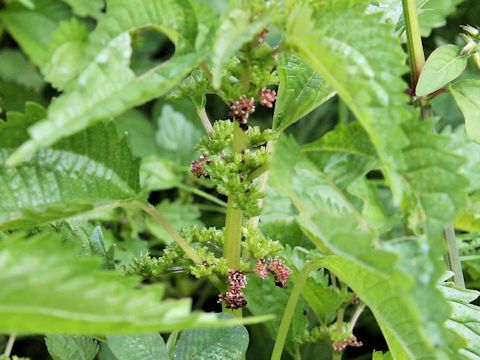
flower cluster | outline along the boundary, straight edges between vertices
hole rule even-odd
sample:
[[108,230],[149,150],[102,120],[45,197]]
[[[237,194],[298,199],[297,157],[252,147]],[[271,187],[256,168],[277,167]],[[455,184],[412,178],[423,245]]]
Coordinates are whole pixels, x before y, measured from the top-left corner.
[[264,87],[261,91],[260,96],[260,103],[264,106],[268,108],[273,108],[273,104],[276,100],[277,98],[277,94],[275,90],[268,89]]
[[210,160],[206,157],[202,155],[201,155],[198,161],[192,161],[191,166],[191,172],[195,177],[199,178],[203,176],[204,177],[208,177],[208,173],[206,171],[204,167],[204,165],[209,163]]
[[257,36],[257,46],[262,46],[265,42],[265,38],[269,30],[268,28],[264,28],[261,33]]
[[465,25],[460,27],[466,32],[460,34],[467,44],[461,49],[460,56],[471,56],[473,61],[479,70],[480,68],[480,29],[476,27],[469,25]]
[[247,303],[244,296],[243,290],[247,283],[246,276],[242,272],[237,270],[229,269],[228,273],[229,273],[227,281],[228,291],[224,294],[219,295],[218,303],[225,303],[228,309],[239,309],[244,307]]
[[243,130],[248,130],[248,119],[251,114],[255,111],[254,98],[247,98],[244,94],[240,99],[234,102],[230,107],[230,111],[229,115],[239,122],[240,126]]
[[345,340],[336,341],[332,343],[332,347],[334,351],[340,352],[344,350],[347,346],[354,347],[359,347],[364,346],[362,342],[357,340],[356,336],[352,335],[347,339]]
[[268,263],[264,258],[257,260],[257,264],[253,272],[257,274],[260,278],[265,279],[271,273],[274,277],[275,285],[286,289],[286,283],[288,279],[291,274],[291,270],[283,263],[281,259],[277,258],[271,259]]

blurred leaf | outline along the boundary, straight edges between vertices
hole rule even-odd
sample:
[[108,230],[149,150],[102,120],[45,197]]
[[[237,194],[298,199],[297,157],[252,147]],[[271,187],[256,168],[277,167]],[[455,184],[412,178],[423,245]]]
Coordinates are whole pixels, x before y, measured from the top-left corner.
[[52,35],[57,28],[60,21],[69,19],[71,15],[69,8],[63,2],[56,0],[35,0],[35,8],[29,8],[17,3],[13,3],[0,12],[0,18],[8,31],[35,65],[41,66],[48,61],[48,50]]
[[455,12],[457,5],[461,3],[464,0],[426,0],[421,8],[419,15],[420,29],[422,37],[426,37],[430,36],[432,29],[438,28],[444,26],[447,21],[447,17]]
[[105,5],[103,0],[62,0],[71,6],[73,11],[76,15],[83,16],[89,16],[97,18],[101,15],[101,11]]
[[453,309],[449,320],[447,321],[446,326],[467,340],[467,348],[461,352],[465,359],[478,359],[480,356],[480,307],[470,303],[472,303],[478,298],[480,293],[477,291],[459,288],[450,283],[443,283],[439,288],[443,294],[449,301]]
[[170,160],[154,156],[142,158],[142,160],[140,172],[141,184],[142,189],[150,191],[171,189],[180,183],[181,179],[176,169],[176,165]]
[[9,113],[7,122],[0,124],[0,176],[0,187],[3,197],[0,207],[0,223],[3,228],[29,226],[66,217],[93,209],[96,207],[113,204],[118,201],[132,198],[138,192],[138,160],[133,157],[124,138],[118,138],[114,125],[101,123],[83,132],[59,142],[55,147],[38,151],[33,158],[17,167],[9,167],[4,165],[5,160],[16,146],[27,138],[26,128],[33,122],[43,117],[46,111],[36,104],[27,104],[25,115],[18,113]]
[[465,118],[465,126],[466,132],[469,138],[478,143],[480,143],[480,80],[461,80],[451,84],[449,88],[457,104],[463,113]]
[[[102,119],[115,116],[134,106],[142,104],[167,92],[186,76],[203,57],[203,53],[193,52],[197,28],[194,11],[189,2],[177,0],[166,0],[162,7],[155,6],[155,0],[134,0],[126,2],[111,0],[95,31],[89,36],[89,44],[85,52],[88,62],[76,79],[70,83],[66,92],[51,103],[46,118],[29,128],[31,139],[24,143],[10,158],[9,164],[19,163],[29,157],[39,148],[48,146],[97,122]],[[176,45],[176,52],[173,58],[142,75],[137,77],[129,66],[131,51],[131,37],[128,31],[139,29],[153,22],[168,35]]]
[[156,142],[165,152],[172,159],[182,164],[190,164],[194,157],[194,151],[193,149],[202,135],[201,131],[189,121],[185,117],[182,113],[176,111],[168,104],[163,106],[160,117],[157,120],[158,126],[158,130],[156,134]]
[[335,93],[331,86],[326,83],[324,79],[303,62],[298,56],[292,53],[289,53],[281,55],[277,69],[279,80],[279,90],[275,108],[273,127],[278,129],[278,131],[282,131],[306,115],[332,97]]
[[49,353],[54,360],[94,360],[99,348],[97,342],[90,337],[82,336],[47,335],[45,341]]
[[[186,330],[182,332],[176,346],[173,359],[179,360],[223,359],[240,360],[245,356],[249,341],[249,337],[247,329],[243,326],[234,326],[236,327],[203,330],[199,329]],[[219,319],[232,319],[233,315],[221,313],[217,315]]]
[[219,88],[221,84],[223,67],[232,56],[246,44],[254,39],[256,35],[260,34],[270,21],[269,13],[263,14],[255,18],[247,9],[236,8],[225,13],[225,16],[218,28],[214,41],[212,58],[213,62],[212,68],[213,84],[214,88]]
[[44,83],[40,75],[33,65],[28,62],[22,52],[10,49],[4,49],[0,51],[0,77],[4,80],[14,82],[27,88],[35,91],[39,91],[43,87]]
[[152,360],[169,359],[165,343],[162,337],[157,333],[149,333],[151,334],[125,335],[112,335],[107,337],[107,344],[118,360]]
[[127,134],[133,153],[139,157],[144,157],[152,155],[158,155],[160,150],[160,149],[155,140],[155,129],[153,125],[145,115],[140,110],[131,109],[120,115],[115,120],[115,122],[120,135]]
[[77,258],[77,249],[73,246],[62,242],[54,234],[46,232],[37,235],[27,240],[17,233],[0,242],[0,280],[2,284],[2,291],[0,295],[0,331],[7,333],[54,333],[73,334],[78,333],[99,335],[106,334],[163,331],[192,327],[221,325],[213,314],[190,313],[191,300],[161,300],[164,291],[157,285],[139,287],[139,279],[113,272],[100,270],[100,260],[93,258]]
[[432,93],[446,85],[461,75],[467,66],[468,60],[468,56],[460,56],[461,47],[450,44],[439,47],[430,55],[425,64],[420,75],[417,86],[415,90],[417,96],[424,96]]
[[108,269],[115,270],[115,262],[114,264],[115,258],[114,252],[116,247],[113,244],[107,251],[105,247],[105,243],[103,234],[100,227],[96,226],[89,239],[91,255],[94,256],[98,256],[102,258],[104,262],[103,267],[104,269]]

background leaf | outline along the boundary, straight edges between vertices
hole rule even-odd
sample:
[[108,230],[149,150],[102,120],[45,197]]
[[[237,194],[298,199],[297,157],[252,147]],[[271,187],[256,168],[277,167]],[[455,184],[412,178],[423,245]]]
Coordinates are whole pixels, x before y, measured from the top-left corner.
[[[174,359],[182,360],[221,359],[241,360],[247,349],[249,341],[249,337],[247,329],[243,326],[236,326],[226,329],[219,329],[197,330],[198,329],[187,330],[182,332],[175,348]],[[233,315],[225,314],[218,314],[218,319],[231,319]]]
[[450,91],[465,117],[465,127],[467,136],[475,142],[480,143],[480,80],[460,80],[450,85]]
[[48,351],[54,360],[94,360],[99,348],[97,342],[90,337],[81,336],[48,335],[50,336],[46,336],[45,341]]
[[107,342],[108,346],[118,360],[150,360],[169,359],[165,343],[162,337],[157,333],[149,333],[151,334],[125,335],[112,335],[107,337]]

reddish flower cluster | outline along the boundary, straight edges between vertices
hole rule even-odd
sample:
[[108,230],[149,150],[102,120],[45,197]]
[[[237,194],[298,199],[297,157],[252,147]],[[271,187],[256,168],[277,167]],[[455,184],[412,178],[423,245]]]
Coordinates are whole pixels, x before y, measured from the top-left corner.
[[261,91],[260,96],[260,103],[264,106],[270,108],[274,107],[273,106],[274,101],[275,102],[277,98],[277,94],[275,90],[268,89],[264,87]]
[[241,128],[244,130],[248,129],[248,118],[255,110],[254,102],[254,98],[247,98],[244,94],[240,99],[234,102],[230,107],[230,111],[229,115],[239,122]]
[[347,346],[354,347],[359,347],[364,346],[362,342],[357,340],[356,336],[352,335],[346,340],[336,341],[332,343],[332,347],[334,351],[340,352],[344,350]]
[[198,161],[192,161],[191,166],[191,172],[195,177],[199,178],[203,176],[208,178],[208,173],[205,171],[204,166],[206,163],[207,165],[210,160],[206,157],[202,155],[201,155]]
[[264,41],[266,36],[269,31],[269,29],[268,28],[264,28],[261,33],[258,35],[257,39],[257,46],[259,46],[259,47],[264,44]]
[[266,259],[259,259],[255,268],[253,272],[260,276],[263,280],[267,277],[269,273],[273,274],[275,283],[275,285],[286,289],[286,283],[288,279],[291,274],[291,270],[278,258],[270,260],[267,265]]
[[230,309],[238,309],[244,307],[247,303],[244,296],[242,289],[244,289],[247,283],[245,275],[240,271],[229,269],[229,275],[227,281],[228,287],[228,291],[224,294],[219,295],[218,303],[226,303],[226,307]]

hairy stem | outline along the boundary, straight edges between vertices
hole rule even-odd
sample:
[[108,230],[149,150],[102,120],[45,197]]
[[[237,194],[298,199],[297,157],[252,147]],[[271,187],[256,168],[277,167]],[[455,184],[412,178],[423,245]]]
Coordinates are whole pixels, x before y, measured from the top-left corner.
[[12,351],[16,338],[16,334],[11,334],[8,339],[5,350],[3,354],[3,355],[7,357],[7,358],[10,357]]
[[302,288],[306,281],[310,272],[316,269],[319,265],[315,262],[310,262],[305,264],[303,268],[296,278],[295,283],[284,311],[278,332],[275,342],[274,348],[272,353],[271,360],[280,360],[284,347],[288,332],[298,301],[300,297]]
[[[269,164],[267,162],[267,169],[260,175],[259,180],[259,190],[261,193],[265,192],[267,185],[269,176],[269,172],[268,168]],[[250,219],[250,224],[254,226],[254,227],[258,227],[260,219],[260,216],[257,216]],[[268,142],[266,146],[267,153],[270,155],[273,149],[273,144],[272,142]],[[262,209],[264,201],[264,199],[262,198],[258,200],[258,205],[260,209]]]
[[212,125],[206,113],[205,107],[198,107],[196,106],[197,113],[208,135],[209,134],[213,131],[213,129]]
[[366,305],[362,303],[360,304],[359,304],[351,318],[350,322],[349,323],[348,330],[350,333],[354,331],[353,330],[359,318],[363,312],[366,306],[364,306]]
[[[407,34],[407,40],[411,71],[411,88],[414,90],[421,72],[425,63],[425,59],[419,26],[417,10],[416,0],[402,0]],[[465,287],[461,263],[457,247],[454,228],[453,224],[448,224],[444,230],[444,235],[447,243],[448,251],[448,265],[450,269],[454,274],[454,281],[457,286],[461,287]],[[423,120],[431,119],[431,106],[428,100],[422,99],[416,102],[421,108],[421,115]]]

